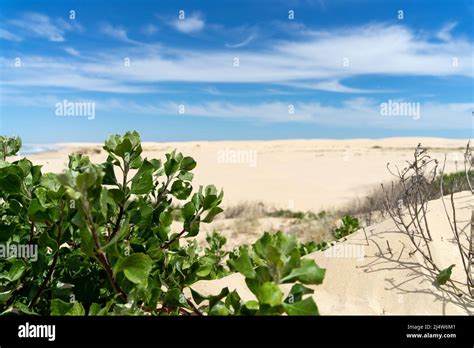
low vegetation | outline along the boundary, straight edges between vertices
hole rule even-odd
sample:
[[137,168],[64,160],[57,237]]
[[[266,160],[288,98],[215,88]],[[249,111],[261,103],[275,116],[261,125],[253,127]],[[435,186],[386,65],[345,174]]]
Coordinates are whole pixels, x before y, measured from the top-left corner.
[[[200,233],[201,225],[209,223],[224,210],[220,207],[224,193],[211,185],[194,190],[192,183],[196,161],[175,151],[166,154],[165,160],[143,158],[139,135],[135,132],[128,132],[124,135],[112,135],[102,148],[109,154],[104,163],[96,164],[83,154],[70,155],[68,166],[62,174],[43,173],[41,167],[24,158],[11,162],[6,159],[20,151],[21,139],[0,137],[0,242],[2,246],[14,247],[31,246],[38,249],[37,259],[14,253],[0,259],[0,314],[58,315],[315,315],[319,313],[307,284],[320,285],[326,273],[312,260],[301,259],[301,255],[313,249],[313,245],[300,246],[294,237],[279,233],[271,235],[266,233],[254,244],[229,254],[221,250],[226,240],[216,233],[208,235],[206,249],[200,251],[194,238]],[[192,289],[194,282],[223,276],[230,272],[240,272],[245,276],[247,285],[257,301],[242,301],[238,293],[225,288],[216,296],[203,296]],[[294,285],[286,298],[279,286],[284,283]],[[181,225],[179,232],[171,232],[173,220]],[[185,297],[185,289],[190,289],[192,298]]]

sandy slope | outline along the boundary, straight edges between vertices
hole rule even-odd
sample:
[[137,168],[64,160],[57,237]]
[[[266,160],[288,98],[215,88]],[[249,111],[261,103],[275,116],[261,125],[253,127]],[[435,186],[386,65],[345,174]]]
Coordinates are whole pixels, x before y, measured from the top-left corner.
[[[360,230],[326,251],[314,253],[306,256],[316,260],[317,264],[327,269],[326,277],[322,285],[314,286],[315,291],[314,298],[322,314],[330,315],[357,314],[421,314],[441,315],[446,314],[474,314],[474,301],[465,297],[461,298],[447,287],[438,288],[433,285],[433,276],[425,266],[420,254],[408,255],[413,248],[407,236],[397,231],[391,219],[366,229],[367,236]],[[465,282],[465,275],[462,270],[461,260],[449,226],[440,200],[430,202],[428,217],[434,242],[432,248],[433,256],[439,267],[444,268],[456,263],[452,278],[456,281]],[[218,293],[221,288],[228,286],[231,290],[236,288],[244,299],[254,299],[253,295],[246,287],[243,277],[239,274],[234,274],[218,280],[199,282],[192,287],[205,294]],[[474,208],[474,201],[470,192],[456,194],[456,210],[459,228],[465,233],[470,233],[471,212]],[[388,251],[387,241],[389,243],[392,253]],[[285,285],[285,291],[290,289]]]
[[[262,201],[269,206],[302,210],[319,210],[343,205],[355,197],[364,197],[372,187],[391,179],[386,167],[387,161],[401,166],[412,157],[413,150],[419,142],[431,148],[430,154],[441,161],[447,154],[447,172],[462,167],[462,152],[466,141],[429,138],[392,138],[373,140],[307,140],[219,142],[159,143],[144,143],[144,156],[151,158],[163,158],[165,153],[175,148],[187,155],[191,155],[199,162],[195,172],[195,185],[212,183],[225,189],[225,204],[231,205],[244,201]],[[432,284],[433,278],[417,254],[410,256],[411,246],[408,238],[396,230],[390,220],[367,228],[368,245],[363,231],[359,231],[326,252],[318,252],[307,256],[315,259],[320,266],[327,268],[327,275],[323,284],[315,287],[315,298],[322,314],[474,314],[474,304],[444,288],[438,289]],[[463,282],[461,263],[440,200],[430,202],[429,219],[435,242],[432,252],[440,267],[456,264],[453,278]],[[79,151],[89,154],[94,162],[104,161],[106,156],[100,144],[61,144],[58,151],[27,156],[35,163],[43,164],[46,171],[60,172],[66,166],[68,153]],[[237,288],[244,299],[253,298],[240,274],[234,274],[223,279],[197,283],[195,289],[204,293],[216,293],[223,287]],[[460,228],[467,232],[470,227],[470,218],[474,203],[470,193],[465,192],[456,195],[457,213]],[[244,234],[232,237],[231,245],[254,241],[259,235]],[[280,221],[268,218],[264,227],[281,226]],[[330,254],[332,249],[347,254],[340,256]],[[387,241],[393,253],[388,253]]]
[[[193,142],[173,143],[144,143],[144,156],[151,158],[164,158],[165,153],[175,148],[187,155],[191,155],[198,161],[198,166],[195,170],[195,184],[214,184],[225,189],[224,205],[233,205],[243,201],[263,201],[266,205],[297,210],[315,210],[327,209],[345,204],[355,197],[364,197],[371,188],[392,178],[386,168],[387,161],[402,166],[405,160],[411,159],[414,149],[419,142],[431,148],[432,155],[440,160],[447,154],[447,171],[455,170],[455,159],[459,161],[458,166],[462,166],[462,148],[467,141],[430,138],[389,138],[370,140],[310,140]],[[101,144],[60,144],[58,151],[27,156],[36,163],[43,164],[46,171],[61,172],[67,162],[67,155],[74,151],[88,152],[94,161],[104,161],[106,156],[103,151],[97,155],[93,150],[101,150]]]

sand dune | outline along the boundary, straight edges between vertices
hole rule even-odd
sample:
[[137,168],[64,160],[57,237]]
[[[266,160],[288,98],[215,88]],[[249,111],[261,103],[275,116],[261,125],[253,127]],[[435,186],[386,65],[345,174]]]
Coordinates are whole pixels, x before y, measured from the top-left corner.
[[[326,251],[315,252],[306,256],[315,260],[318,265],[327,269],[323,285],[311,286],[315,291],[314,298],[318,305],[321,314],[326,315],[362,314],[413,315],[474,315],[474,302],[465,295],[461,297],[454,291],[445,286],[437,287],[433,284],[433,275],[419,254],[409,255],[413,248],[407,236],[397,230],[391,220],[366,228],[367,238],[361,229]],[[452,264],[456,264],[453,270],[452,278],[456,284],[466,281],[457,247],[453,242],[453,236],[440,200],[429,202],[428,220],[431,224],[431,231],[434,241],[432,248],[433,258],[440,268],[445,268]],[[232,290],[236,288],[244,300],[254,299],[254,295],[248,290],[242,274],[233,274],[219,280],[203,281],[193,284],[193,289],[207,295],[218,293],[221,288],[228,286]],[[462,192],[455,195],[456,212],[460,233],[470,233],[471,219],[471,212],[474,208],[474,201],[471,192]],[[289,291],[289,286],[281,286],[285,291]],[[391,253],[387,250],[390,245]],[[466,288],[459,285],[461,290]]]
[[[143,143],[144,155],[150,158],[164,158],[165,153],[175,148],[187,155],[193,156],[198,163],[195,173],[195,186],[202,184],[214,184],[225,189],[224,205],[233,205],[243,201],[262,201],[268,206],[298,210],[311,210],[316,211],[333,208],[346,204],[356,197],[364,197],[372,187],[391,179],[386,167],[387,162],[402,166],[413,154],[413,150],[419,142],[430,148],[432,156],[441,160],[447,155],[446,171],[455,170],[457,161],[460,169],[462,165],[462,148],[466,145],[466,140],[455,140],[432,138],[390,138],[370,140],[366,139],[346,140],[297,140],[189,142],[173,143]],[[58,144],[58,151],[38,154],[29,156],[35,163],[44,164],[44,170],[58,172],[62,171],[67,162],[67,154],[78,151],[89,154],[94,161],[105,161],[106,155],[101,148],[102,144]]]
[[[387,162],[403,167],[412,157],[414,149],[419,142],[430,149],[430,155],[441,161],[447,155],[446,172],[462,169],[463,151],[466,141],[429,138],[391,138],[374,140],[305,140],[196,142],[174,143],[143,143],[144,155],[150,158],[164,158],[165,153],[175,148],[187,155],[193,156],[198,163],[195,173],[194,186],[211,183],[226,190],[224,205],[234,205],[243,201],[260,201],[269,207],[316,211],[343,206],[356,197],[364,197],[374,187],[392,178],[386,167]],[[315,299],[322,314],[474,314],[474,303],[445,287],[438,288],[433,285],[433,276],[418,254],[411,255],[412,247],[407,236],[397,231],[391,219],[366,228],[367,239],[361,229],[326,252],[318,252],[305,256],[315,259],[318,264],[328,270],[323,284],[315,287]],[[433,252],[436,263],[442,268],[455,264],[453,280],[464,282],[461,262],[440,199],[429,203],[429,219],[434,239]],[[46,171],[61,172],[66,165],[68,154],[74,152],[86,153],[96,162],[105,161],[106,155],[99,144],[59,144],[57,151],[27,156],[36,163],[43,164]],[[192,287],[205,294],[216,293],[223,287],[237,288],[244,299],[253,299],[253,294],[246,288],[243,277],[238,273],[218,280],[199,282]],[[473,197],[469,191],[456,194],[457,217],[460,229],[467,233],[470,228],[471,211],[474,207]],[[253,242],[259,235],[245,232],[240,235],[228,234],[230,246]],[[284,226],[279,219],[265,219],[260,226]],[[200,242],[206,237],[204,232]]]

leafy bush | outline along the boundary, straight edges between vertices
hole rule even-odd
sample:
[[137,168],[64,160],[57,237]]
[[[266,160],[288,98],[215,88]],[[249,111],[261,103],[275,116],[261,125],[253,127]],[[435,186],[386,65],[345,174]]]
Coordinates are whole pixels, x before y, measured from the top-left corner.
[[207,235],[206,240],[208,244],[204,251],[204,256],[200,260],[201,266],[198,271],[198,275],[201,277],[206,277],[206,279],[212,279],[221,278],[229,274],[229,271],[225,267],[223,262],[228,253],[222,249],[226,242],[226,238],[214,230],[212,233]]
[[359,229],[360,228],[358,219],[349,215],[345,215],[347,216],[342,217],[342,225],[334,230],[334,238],[339,239],[353,233]]
[[436,189],[437,194],[434,198],[430,196],[430,199],[440,198],[439,187],[440,189],[441,180],[443,180],[443,186],[445,191],[444,194],[448,194],[453,193],[470,190],[470,187],[468,181],[468,177],[471,182],[474,181],[474,171],[470,169],[467,173],[463,171],[460,171],[448,174],[443,174],[437,177],[433,184],[434,189]]
[[[279,314],[317,314],[317,308],[312,299],[302,299],[302,295],[311,292],[300,284],[295,284],[292,290],[296,300],[291,302],[281,302],[282,294],[278,287],[278,283],[320,284],[325,274],[313,261],[301,260],[295,241],[280,234],[276,238],[266,235],[254,245],[252,258],[245,252],[229,261],[233,269],[245,275],[259,302],[241,304],[239,295],[224,288],[218,297],[204,297],[192,291],[194,302],[184,295],[184,290],[199,280],[221,276],[225,271],[221,264],[224,253],[220,250],[225,241],[215,234],[208,237],[209,246],[202,256],[193,237],[198,235],[201,223],[210,223],[222,210],[219,206],[224,195],[212,185],[201,187],[194,194],[191,183],[196,162],[191,158],[175,152],[167,153],[165,161],[143,158],[139,135],[135,132],[127,132],[124,136],[114,135],[107,140],[103,148],[109,155],[104,163],[94,165],[87,156],[79,154],[69,156],[68,168],[61,174],[42,173],[41,166],[35,165],[25,158],[9,163],[5,157],[15,155],[21,147],[21,139],[0,137],[0,246],[29,246],[38,247],[37,259],[10,255],[0,258],[0,314],[78,315]],[[182,225],[178,234],[171,231],[173,220]],[[181,217],[174,220],[177,200]],[[196,307],[204,300],[208,301],[207,306]]]
[[317,220],[323,218],[326,214],[325,210],[317,214],[314,213],[309,211],[308,212],[294,211],[286,209],[280,209],[278,210],[272,211],[267,213],[268,216],[272,217],[276,217],[303,220],[301,219],[313,220]]
[[330,245],[326,242],[316,243],[313,241],[312,241],[305,243],[301,243],[299,246],[300,254],[303,256],[307,254],[309,254],[315,251],[324,250],[328,248],[329,246]]
[[[247,286],[256,297],[257,301],[249,301],[242,304],[236,300],[237,306],[230,305],[233,314],[279,315],[283,313],[290,315],[319,315],[318,309],[316,304],[311,296],[304,297],[304,295],[313,294],[313,290],[304,286],[308,284],[321,284],[325,275],[325,269],[319,268],[313,259],[301,259],[301,254],[296,239],[292,236],[286,235],[281,232],[270,234],[265,232],[263,236],[251,246],[241,246],[231,254],[228,263],[231,269],[244,275]],[[285,299],[279,284],[294,283],[288,295]],[[223,302],[221,308],[227,308]]]

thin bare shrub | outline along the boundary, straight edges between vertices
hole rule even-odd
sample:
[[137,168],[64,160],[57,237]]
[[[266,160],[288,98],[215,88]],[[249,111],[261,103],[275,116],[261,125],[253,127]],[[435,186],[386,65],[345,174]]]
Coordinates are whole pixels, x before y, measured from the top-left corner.
[[[397,167],[392,168],[387,163],[387,168],[396,179],[396,183],[392,183],[391,188],[381,185],[385,198],[385,208],[395,224],[397,229],[408,236],[414,248],[414,253],[418,252],[437,275],[435,281],[439,286],[447,283],[456,290],[460,297],[463,293],[450,278],[453,265],[445,269],[439,267],[433,257],[430,246],[433,241],[429,226],[427,214],[428,201],[436,198],[441,197],[449,223],[453,232],[454,238],[461,256],[463,267],[467,277],[466,285],[471,296],[473,296],[471,266],[473,261],[472,254],[472,227],[470,237],[460,231],[456,219],[456,211],[454,201],[454,193],[467,189],[463,174],[455,173],[448,175],[444,174],[444,167],[438,172],[438,161],[430,157],[426,149],[419,144],[415,150],[413,161],[407,161],[407,166],[401,170]],[[451,215],[448,213],[448,209],[444,199],[446,184],[449,184],[449,190]],[[466,171],[465,175],[468,182],[472,176],[469,165],[465,163]],[[466,154],[470,151],[468,143]],[[401,186],[402,191],[398,190]]]
[[472,170],[473,160],[472,151],[470,145],[470,141],[468,141],[464,154],[464,169],[466,180],[472,194],[473,193],[474,194],[473,186],[472,185],[471,180],[472,174],[471,176]]
[[[456,209],[454,199],[454,194],[458,189],[460,178],[455,176],[450,180],[445,183],[446,180],[440,180],[440,188],[441,198],[445,213],[455,240],[462,262],[463,269],[466,275],[466,284],[470,295],[474,298],[474,284],[472,272],[472,264],[474,261],[473,254],[474,232],[473,223],[474,225],[474,210],[471,215],[471,226],[469,235],[460,231],[458,227],[459,223],[456,216]],[[464,154],[464,164],[466,180],[472,192],[472,188],[469,175],[472,165],[472,154],[470,148],[470,142],[468,142],[466,146],[466,150]],[[445,201],[445,184],[449,184],[449,207],[451,211],[450,215],[447,205]],[[446,162],[446,157],[445,157],[442,170],[441,171],[441,177],[444,178],[444,170]]]
[[[419,143],[414,153],[414,158],[412,162],[407,161],[407,166],[400,170],[396,165],[393,170],[388,162],[387,166],[388,170],[397,180],[402,189],[401,196],[399,192],[394,192],[394,183],[389,190],[382,183],[382,189],[385,195],[385,207],[390,216],[399,230],[407,234],[415,248],[431,266],[435,270],[439,270],[433,260],[429,243],[432,239],[426,214],[429,197],[429,188],[436,178],[438,164],[437,160],[431,158],[425,149]],[[398,199],[394,205],[394,197]]]
[[251,218],[253,219],[260,218],[266,215],[267,210],[265,206],[262,202],[242,202],[233,206],[227,207],[223,215],[226,219],[235,218]]
[[[433,159],[427,154],[427,150],[419,144],[414,153],[414,158],[412,162],[407,161],[407,166],[401,170],[397,166],[393,169],[387,163],[387,168],[392,175],[396,178],[402,189],[402,193],[394,192],[394,185],[392,184],[391,191],[386,190],[383,184],[382,188],[385,193],[385,202],[387,211],[398,228],[407,234],[415,247],[431,265],[435,268],[432,255],[429,244],[432,239],[427,218],[427,205],[431,195],[431,190],[432,184],[436,178],[438,164],[437,160]],[[397,197],[397,204],[393,205],[393,197]]]

